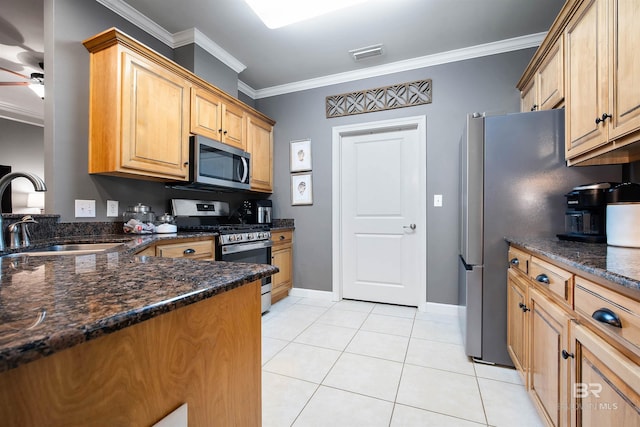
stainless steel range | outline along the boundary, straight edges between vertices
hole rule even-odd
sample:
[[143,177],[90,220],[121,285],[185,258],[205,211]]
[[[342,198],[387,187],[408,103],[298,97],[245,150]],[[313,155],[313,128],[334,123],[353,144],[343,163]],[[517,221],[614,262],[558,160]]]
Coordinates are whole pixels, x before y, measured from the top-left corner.
[[[178,231],[188,231],[195,232],[202,231],[219,233],[216,239],[216,260],[231,262],[241,262],[259,264],[271,264],[271,234],[267,224],[244,224],[230,215],[228,202],[185,199],[172,199],[171,204]],[[262,278],[261,293],[262,313],[269,311],[271,304],[271,277]]]

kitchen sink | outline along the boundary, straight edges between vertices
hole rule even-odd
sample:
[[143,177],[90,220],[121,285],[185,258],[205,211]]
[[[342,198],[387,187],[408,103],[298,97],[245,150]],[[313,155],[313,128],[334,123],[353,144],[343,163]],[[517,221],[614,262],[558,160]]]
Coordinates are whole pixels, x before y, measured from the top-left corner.
[[26,255],[27,256],[41,256],[64,255],[78,255],[96,253],[105,251],[123,244],[122,242],[110,243],[81,243],[57,244],[45,247],[32,249],[12,254],[10,256]]

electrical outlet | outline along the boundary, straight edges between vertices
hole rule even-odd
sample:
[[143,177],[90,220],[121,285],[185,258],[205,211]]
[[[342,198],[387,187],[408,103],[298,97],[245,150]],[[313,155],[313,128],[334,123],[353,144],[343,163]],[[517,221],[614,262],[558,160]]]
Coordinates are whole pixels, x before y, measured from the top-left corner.
[[109,217],[117,217],[118,215],[118,211],[119,201],[107,200],[107,211],[106,216]]
[[96,204],[95,200],[75,200],[75,217],[96,217],[96,207],[95,209]]
[[435,194],[434,197],[434,207],[442,207],[443,205],[443,196],[440,194]]

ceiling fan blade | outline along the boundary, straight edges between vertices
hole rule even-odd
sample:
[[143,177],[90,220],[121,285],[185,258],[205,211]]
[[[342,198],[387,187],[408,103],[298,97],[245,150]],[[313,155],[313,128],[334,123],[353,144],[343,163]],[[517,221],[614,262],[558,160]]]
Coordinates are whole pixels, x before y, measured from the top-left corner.
[[0,82],[0,86],[27,86],[31,84],[30,82]]
[[0,67],[0,70],[13,74],[17,76],[25,79],[29,79],[29,77],[17,72],[7,69],[3,67]]

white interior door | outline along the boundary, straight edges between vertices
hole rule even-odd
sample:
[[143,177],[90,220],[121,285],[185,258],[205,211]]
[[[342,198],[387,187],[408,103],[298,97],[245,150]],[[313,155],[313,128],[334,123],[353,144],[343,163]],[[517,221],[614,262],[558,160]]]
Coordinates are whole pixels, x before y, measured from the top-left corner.
[[382,129],[374,133],[343,135],[340,139],[340,237],[342,298],[418,306],[421,302],[421,296],[426,295],[424,275],[426,260],[425,180],[420,177],[426,175],[420,165],[425,164],[424,151],[420,149],[419,129],[414,127],[401,130]]

